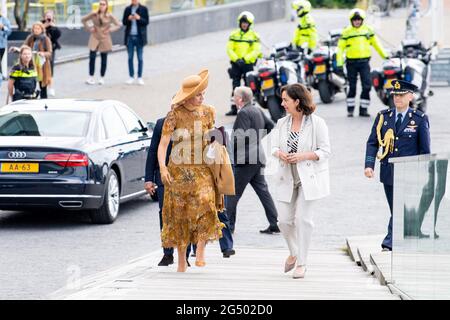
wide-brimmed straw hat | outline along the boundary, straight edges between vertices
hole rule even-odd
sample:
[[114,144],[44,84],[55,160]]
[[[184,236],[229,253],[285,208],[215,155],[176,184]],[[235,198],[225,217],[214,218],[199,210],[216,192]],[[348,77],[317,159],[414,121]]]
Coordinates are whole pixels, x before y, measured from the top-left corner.
[[192,75],[187,77],[183,80],[181,88],[172,100],[172,104],[179,104],[193,97],[203,90],[205,90],[208,85],[209,71],[206,69],[201,71],[198,75]]

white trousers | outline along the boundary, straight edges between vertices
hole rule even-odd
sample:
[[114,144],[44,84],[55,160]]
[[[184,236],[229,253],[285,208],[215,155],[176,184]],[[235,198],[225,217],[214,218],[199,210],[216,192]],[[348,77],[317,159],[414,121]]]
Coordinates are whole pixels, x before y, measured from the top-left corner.
[[314,226],[312,218],[315,205],[318,200],[307,201],[305,200],[302,187],[294,189],[293,195],[290,203],[278,201],[277,203],[278,215],[278,225],[287,243],[291,256],[297,257],[297,265],[307,265],[307,255],[311,240]]

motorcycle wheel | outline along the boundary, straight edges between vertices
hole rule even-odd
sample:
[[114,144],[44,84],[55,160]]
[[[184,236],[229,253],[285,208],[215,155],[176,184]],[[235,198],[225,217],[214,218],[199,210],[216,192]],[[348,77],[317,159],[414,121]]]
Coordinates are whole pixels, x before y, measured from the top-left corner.
[[271,96],[267,98],[267,106],[272,119],[275,123],[281,118],[282,118],[284,114],[284,110],[282,108],[281,104],[279,100],[276,96]]
[[320,97],[322,102],[326,104],[332,103],[334,101],[335,93],[334,89],[332,85],[332,84],[325,80],[320,80],[318,84],[318,89]]

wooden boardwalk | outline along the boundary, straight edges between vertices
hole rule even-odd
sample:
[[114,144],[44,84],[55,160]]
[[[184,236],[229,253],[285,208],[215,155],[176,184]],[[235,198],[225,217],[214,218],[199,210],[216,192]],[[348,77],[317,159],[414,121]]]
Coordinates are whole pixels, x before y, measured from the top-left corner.
[[161,256],[160,250],[131,262],[126,265],[83,279],[79,288],[71,290],[64,288],[49,296],[50,299],[178,299],[191,299],[214,300],[237,299],[241,300],[256,299],[294,300],[311,299],[399,299],[398,295],[393,295],[387,287],[382,285],[372,276],[354,263],[345,251],[312,251],[309,256],[309,264],[305,279],[292,279],[291,273],[283,274],[284,262],[287,255],[287,249],[261,248],[250,248],[240,247],[236,248],[237,254],[225,260],[215,244],[207,247],[207,265],[203,268],[193,266],[185,273],[177,273],[175,264],[169,267],[158,267],[157,264]]

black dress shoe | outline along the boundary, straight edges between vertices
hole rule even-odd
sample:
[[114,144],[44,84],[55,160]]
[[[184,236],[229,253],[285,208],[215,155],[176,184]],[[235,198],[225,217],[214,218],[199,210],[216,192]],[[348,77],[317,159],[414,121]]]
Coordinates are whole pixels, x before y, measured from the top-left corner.
[[366,111],[368,110],[363,110],[359,112],[359,116],[362,117],[370,117],[370,114]]
[[354,117],[353,112],[348,112],[347,117],[353,117],[353,115]]
[[223,258],[229,258],[230,256],[235,254],[235,250],[231,249],[226,249],[228,250],[224,250],[223,253]]
[[269,234],[280,233],[280,229],[277,226],[273,227],[269,226],[269,227],[263,230],[260,230],[260,233]]
[[174,263],[173,255],[164,255],[160,262],[159,262],[158,266],[168,266]]

